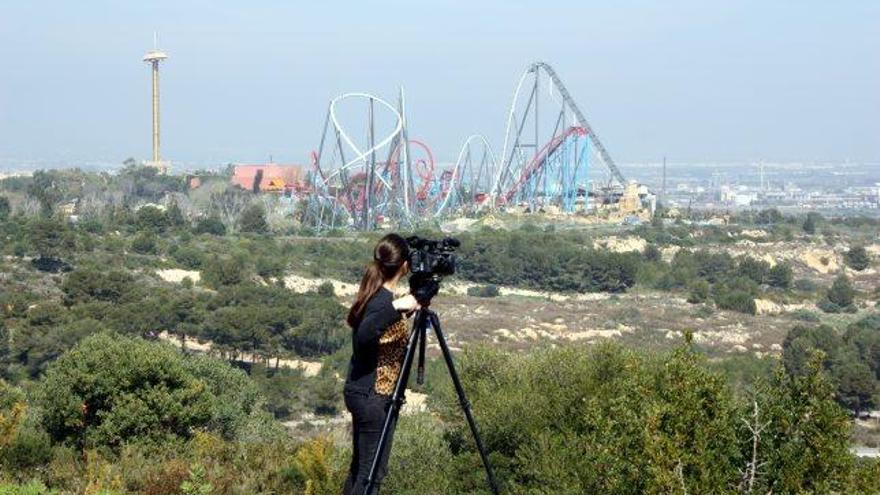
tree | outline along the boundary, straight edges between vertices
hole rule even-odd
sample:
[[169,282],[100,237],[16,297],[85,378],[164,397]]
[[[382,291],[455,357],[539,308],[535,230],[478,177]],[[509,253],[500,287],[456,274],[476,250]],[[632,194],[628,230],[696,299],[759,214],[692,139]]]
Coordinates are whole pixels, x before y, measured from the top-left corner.
[[0,221],[5,221],[9,218],[11,211],[11,206],[9,200],[4,196],[0,196]]
[[865,270],[870,264],[870,257],[864,246],[853,246],[845,253],[844,258],[847,265],[854,270],[859,271]]
[[772,287],[783,289],[787,289],[791,287],[793,279],[793,271],[790,264],[786,263],[778,263],[769,270],[767,277],[767,283]]
[[47,432],[57,441],[65,441],[81,447],[117,446],[129,440],[138,439],[164,440],[176,437],[189,438],[199,429],[219,432],[228,437],[233,437],[259,405],[256,390],[241,371],[233,370],[224,362],[208,358],[187,358],[169,345],[149,342],[141,339],[104,333],[87,338],[50,366],[37,391],[37,404],[43,409],[42,422]]
[[734,289],[722,288],[717,290],[714,298],[716,305],[720,308],[753,315],[757,314],[757,307],[753,295],[746,291]]
[[163,232],[168,224],[168,220],[165,211],[155,206],[147,205],[137,209],[135,217],[136,227],[141,231]]
[[662,253],[656,245],[652,244],[648,244],[645,248],[643,254],[646,260],[650,262],[658,262],[662,261]]
[[68,306],[96,301],[119,303],[131,298],[132,290],[135,286],[133,277],[124,271],[111,271],[105,272],[94,270],[78,270],[67,275],[61,285],[61,289],[64,294],[64,303]]
[[31,183],[28,188],[28,195],[33,198],[40,204],[42,214],[47,217],[53,214],[55,206],[62,200],[64,195],[54,171],[49,171],[39,170],[33,173]]
[[853,352],[846,354],[847,358],[835,363],[833,370],[834,377],[837,382],[837,397],[840,404],[853,412],[858,416],[862,411],[871,410],[876,406],[875,395],[878,389],[875,374],[867,364],[858,360],[858,356]]
[[803,229],[806,233],[811,235],[816,233],[816,230],[819,222],[822,218],[821,214],[813,212],[807,213],[807,215],[805,220],[803,224]]
[[202,276],[203,281],[209,286],[216,289],[225,286],[239,284],[245,279],[244,264],[240,258],[234,257],[211,257],[203,263]]
[[876,379],[880,381],[880,313],[876,313],[867,316],[849,326],[844,337],[846,342],[852,345],[858,355],[858,359],[869,366],[875,375]]
[[769,209],[765,209],[760,211],[756,217],[756,224],[767,225],[778,223],[782,221],[783,217],[781,213],[775,208],[771,208]]
[[200,219],[196,224],[194,231],[197,234],[209,234],[217,236],[222,236],[226,234],[226,227],[220,217],[215,215],[214,215]]
[[855,295],[855,291],[849,279],[845,274],[841,274],[836,278],[831,287],[826,294],[826,299],[833,304],[840,308],[845,308],[850,307],[853,303]]
[[187,224],[186,220],[181,209],[176,200],[173,200],[167,208],[165,213],[166,219],[167,224],[172,227],[178,228],[183,226]]
[[763,260],[759,260],[748,256],[744,256],[739,259],[738,268],[738,275],[747,277],[758,284],[763,284],[768,276],[770,269],[769,263]]
[[268,225],[266,219],[266,213],[264,207],[258,203],[253,203],[243,210],[239,218],[239,231],[247,233],[264,233],[268,231]]
[[697,280],[691,285],[689,294],[687,300],[687,302],[694,304],[700,304],[705,302],[708,300],[710,293],[710,284],[704,280]]
[[40,258],[49,258],[56,257],[67,251],[75,248],[76,242],[75,237],[66,222],[58,218],[52,217],[43,217],[31,220],[28,225],[27,230],[28,241],[31,247],[31,251],[36,253]]
[[764,460],[763,473],[754,493],[847,493],[845,486],[853,464],[849,448],[850,423],[847,413],[834,402],[834,386],[823,369],[821,352],[807,362],[802,374],[792,375],[779,371],[770,382],[759,386],[758,401],[762,408],[767,426],[761,437],[760,449]]
[[147,255],[150,254],[156,254],[158,249],[156,236],[154,234],[147,232],[142,232],[132,239],[131,248],[134,252]]
[[827,370],[831,368],[831,364],[837,357],[844,343],[841,338],[832,327],[825,325],[814,326],[802,325],[795,325],[787,334],[783,342],[783,362],[786,372],[794,376],[802,376],[809,372],[808,365],[813,358],[816,351],[821,351],[823,368]]

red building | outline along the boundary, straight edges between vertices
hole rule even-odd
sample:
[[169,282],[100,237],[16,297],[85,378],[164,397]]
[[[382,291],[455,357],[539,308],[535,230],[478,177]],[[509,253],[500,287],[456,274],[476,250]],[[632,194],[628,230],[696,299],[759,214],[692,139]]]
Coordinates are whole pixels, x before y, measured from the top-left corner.
[[304,167],[297,165],[286,165],[270,163],[255,165],[235,165],[231,182],[247,190],[255,192],[282,192],[289,190],[302,188],[305,180],[305,172]]

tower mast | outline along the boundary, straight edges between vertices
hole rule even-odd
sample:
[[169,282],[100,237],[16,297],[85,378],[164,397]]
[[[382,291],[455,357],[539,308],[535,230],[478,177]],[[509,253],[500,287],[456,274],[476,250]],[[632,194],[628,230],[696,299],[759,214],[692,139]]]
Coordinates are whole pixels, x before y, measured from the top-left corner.
[[153,50],[147,52],[143,58],[144,62],[151,64],[152,71],[152,160],[146,165],[157,168],[161,174],[167,174],[170,163],[162,161],[160,151],[160,115],[159,92],[159,66],[161,62],[168,58],[167,54],[158,48],[158,41],[156,33],[154,33],[154,46]]

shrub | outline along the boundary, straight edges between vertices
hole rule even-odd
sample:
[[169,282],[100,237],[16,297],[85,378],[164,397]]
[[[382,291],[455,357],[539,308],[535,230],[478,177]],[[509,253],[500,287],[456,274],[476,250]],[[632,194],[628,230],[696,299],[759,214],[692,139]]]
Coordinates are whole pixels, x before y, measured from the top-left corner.
[[117,303],[123,302],[130,294],[133,288],[134,278],[126,272],[118,271],[103,272],[85,269],[86,270],[77,270],[67,275],[61,285],[61,289],[64,294],[64,303],[69,306],[94,301]]
[[699,304],[704,303],[708,300],[710,293],[710,284],[704,280],[698,280],[691,285],[688,297],[687,302],[694,304]]
[[17,431],[15,435],[4,449],[0,450],[0,460],[2,464],[11,469],[26,469],[47,464],[52,459],[52,447],[48,435],[35,424],[25,424]]
[[805,309],[799,309],[790,313],[791,318],[801,321],[808,322],[819,322],[821,319],[819,315],[812,311]]
[[771,269],[769,263],[763,260],[759,260],[748,256],[744,256],[739,259],[737,270],[738,275],[746,277],[758,284],[763,284],[768,276]]
[[805,292],[813,292],[818,291],[819,287],[816,282],[810,279],[800,278],[795,280],[793,284],[794,288],[800,291]]
[[264,233],[268,231],[268,225],[266,219],[266,212],[264,207],[260,204],[254,203],[245,208],[240,215],[238,222],[239,230],[245,233]]
[[662,254],[660,250],[656,245],[652,244],[648,244],[644,250],[643,255],[647,261],[652,262],[658,262],[662,261]]
[[842,274],[837,277],[831,287],[826,294],[826,299],[830,302],[841,308],[846,308],[852,305],[855,297],[855,291],[849,279],[845,274]]
[[194,232],[197,234],[209,234],[217,236],[222,236],[226,234],[226,227],[220,218],[216,216],[211,216],[199,220],[194,227]]
[[870,258],[864,246],[856,246],[851,248],[845,253],[844,258],[847,265],[854,270],[859,271],[865,270],[870,264]]
[[491,283],[486,285],[468,287],[467,292],[467,296],[489,298],[497,297],[500,293],[499,287]]
[[5,221],[10,217],[11,208],[9,200],[4,196],[0,196],[0,221]]
[[191,269],[199,269],[203,264],[205,256],[201,250],[191,246],[185,245],[180,247],[179,247],[171,254],[173,259],[183,267]]
[[139,231],[162,232],[168,225],[168,220],[164,211],[161,209],[151,205],[146,205],[138,209],[135,215],[135,225]]
[[244,281],[246,276],[244,269],[244,263],[239,257],[214,257],[210,258],[204,263],[201,275],[205,284],[215,289],[220,287],[238,284]]
[[790,264],[786,263],[778,263],[769,269],[767,276],[767,283],[772,287],[783,289],[789,289],[792,285],[793,275],[793,271]]
[[807,213],[807,215],[803,224],[803,228],[804,232],[811,235],[816,233],[817,227],[820,222],[823,218],[821,214],[813,212]]
[[57,495],[57,491],[48,489],[42,482],[35,480],[24,485],[0,484],[0,495]]
[[757,307],[752,294],[741,290],[733,290],[729,291],[723,291],[715,295],[715,303],[719,308],[754,315],[757,313]]
[[208,358],[186,358],[171,346],[128,337],[104,333],[85,339],[50,366],[38,389],[37,402],[43,411],[42,421],[48,433],[56,440],[69,442],[84,447],[117,446],[126,441],[137,439],[159,440],[176,437],[189,438],[198,428],[217,431],[231,437],[254,408],[257,394],[242,372],[230,368],[228,364]]
[[132,252],[133,251],[140,254],[156,254],[158,250],[157,241],[155,235],[145,232],[139,234],[132,240],[131,245]]

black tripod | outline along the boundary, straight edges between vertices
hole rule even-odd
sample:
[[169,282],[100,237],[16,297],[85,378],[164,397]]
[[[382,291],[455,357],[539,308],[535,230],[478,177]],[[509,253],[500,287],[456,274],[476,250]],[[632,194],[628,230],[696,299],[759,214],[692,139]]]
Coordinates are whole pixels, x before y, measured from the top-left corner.
[[372,494],[375,476],[382,454],[387,445],[388,436],[391,430],[391,425],[395,424],[401,407],[405,400],[404,394],[409,378],[417,346],[419,351],[419,359],[417,379],[419,384],[423,383],[426,336],[428,325],[433,329],[441,349],[458,397],[459,403],[465,415],[486,472],[488,483],[493,494],[498,495],[498,490],[488,458],[471,411],[470,404],[466,397],[453,363],[452,356],[442,332],[438,315],[428,308],[428,304],[422,303],[422,309],[418,310],[415,315],[412,329],[409,337],[407,349],[393,393],[389,410],[386,415],[381,435],[366,482],[365,494]]

